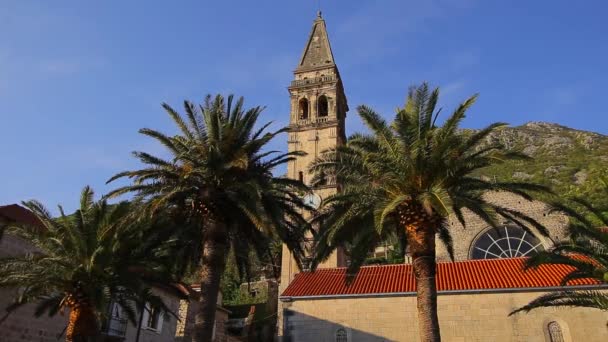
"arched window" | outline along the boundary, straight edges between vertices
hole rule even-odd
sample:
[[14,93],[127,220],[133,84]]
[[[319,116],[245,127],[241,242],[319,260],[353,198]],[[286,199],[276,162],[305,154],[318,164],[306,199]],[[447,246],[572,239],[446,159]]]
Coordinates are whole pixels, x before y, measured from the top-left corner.
[[497,228],[489,228],[476,239],[471,247],[470,255],[471,259],[485,259],[508,258],[529,256],[535,252],[540,251],[544,249],[541,242],[537,238],[520,227],[515,225],[507,225]]
[[548,329],[549,337],[550,342],[565,342],[565,341],[561,327],[558,322],[554,321],[553,321],[548,324],[547,329]]
[[302,171],[301,170],[298,174],[298,178],[300,182],[303,182],[304,180],[304,175]]
[[299,118],[300,120],[304,120],[308,119],[309,115],[309,107],[308,100],[304,98],[302,98],[299,102]]
[[346,342],[348,341],[347,334],[346,330],[343,328],[339,328],[336,332],[336,337],[335,341],[338,342]]
[[324,117],[328,116],[328,101],[326,96],[323,95],[318,98],[318,116],[320,117]]

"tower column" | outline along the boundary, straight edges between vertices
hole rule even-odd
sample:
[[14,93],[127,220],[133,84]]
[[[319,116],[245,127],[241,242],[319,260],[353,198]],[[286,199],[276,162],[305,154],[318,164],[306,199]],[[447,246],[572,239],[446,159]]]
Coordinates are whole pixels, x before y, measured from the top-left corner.
[[[288,177],[296,180],[302,178],[307,185],[312,177],[308,172],[309,166],[322,151],[338,146],[345,143],[344,130],[346,113],[348,109],[347,102],[339,72],[334,60],[324,19],[319,14],[313,23],[312,29],[299,62],[294,72],[294,78],[289,87],[290,99],[291,106],[288,145],[288,151],[304,151],[308,155],[299,157],[288,164]],[[284,290],[291,281],[296,273],[300,272],[289,250],[284,245],[282,261],[280,293]],[[337,192],[339,187],[333,181],[314,189],[307,195],[319,202]],[[318,267],[337,267],[346,266],[346,259],[340,250]],[[320,101],[323,95],[325,101],[324,116],[320,116]]]

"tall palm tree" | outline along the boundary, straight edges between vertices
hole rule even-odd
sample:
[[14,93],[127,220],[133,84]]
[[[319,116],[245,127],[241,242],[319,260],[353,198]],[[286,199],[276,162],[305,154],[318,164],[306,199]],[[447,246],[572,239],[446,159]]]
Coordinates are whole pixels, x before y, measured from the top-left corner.
[[179,133],[173,137],[151,129],[141,129],[140,133],[153,138],[167,148],[171,158],[166,160],[144,152],[133,153],[146,167],[139,170],[122,172],[111,178],[108,182],[125,177],[132,179],[133,183],[112,191],[109,196],[117,196],[126,193],[135,193],[135,198],[148,201],[152,212],[164,210],[182,219],[186,235],[193,244],[182,251],[200,268],[201,289],[200,308],[195,320],[194,341],[211,341],[216,305],[221,278],[230,246],[240,253],[235,253],[239,266],[247,265],[250,247],[261,253],[267,250],[270,238],[275,237],[286,243],[298,261],[304,252],[301,242],[308,224],[301,215],[302,202],[300,193],[307,190],[301,182],[273,176],[272,172],[276,167],[294,159],[300,152],[282,153],[261,150],[277,135],[287,130],[283,129],[273,132],[266,132],[270,122],[255,130],[258,117],[264,108],[258,107],[244,110],[242,97],[235,102],[232,95],[227,98],[218,95],[213,98],[208,96],[200,107],[185,101],[185,118],[167,104],[162,105],[179,129]]
[[34,200],[22,203],[40,220],[40,226],[12,223],[5,228],[7,233],[22,238],[31,245],[33,253],[27,255],[0,259],[0,287],[20,288],[14,303],[7,308],[6,318],[11,312],[28,303],[38,303],[34,315],[39,316],[47,313],[51,316],[69,309],[69,319],[66,331],[66,341],[83,341],[98,335],[100,331],[100,322],[105,319],[109,305],[112,301],[120,305],[131,321],[135,325],[135,304],[141,301],[141,294],[146,293],[146,299],[153,302],[162,310],[169,311],[159,297],[148,292],[152,282],[171,284],[170,269],[167,258],[162,256],[162,248],[158,249],[161,255],[157,257],[155,249],[162,246],[157,242],[151,243],[143,232],[144,226],[132,219],[133,204],[125,202],[109,206],[105,200],[95,202],[93,189],[85,187],[81,193],[79,209],[72,215],[66,215],[59,205],[60,216],[54,219],[48,210],[39,202]]
[[436,235],[444,242],[452,256],[452,244],[447,217],[453,214],[462,225],[466,224],[463,210],[467,209],[492,226],[496,226],[498,215],[525,226],[547,233],[539,223],[523,214],[488,201],[484,194],[493,191],[507,191],[531,200],[530,192],[548,190],[538,185],[514,182],[489,182],[473,175],[484,167],[511,159],[527,159],[523,154],[506,151],[502,145],[496,143],[484,144],[484,138],[505,124],[496,123],[474,133],[466,134],[458,128],[477,96],[473,96],[461,104],[442,125],[437,125],[439,89],[430,90],[426,83],[418,87],[411,88],[404,108],[398,109],[393,122],[389,124],[368,106],[358,106],[358,113],[373,134],[353,134],[345,145],[326,151],[311,165],[310,172],[314,173],[313,186],[329,175],[336,178],[343,191],[327,199],[325,208],[318,218],[324,224],[317,238],[316,263],[328,257],[335,248],[346,243],[350,244],[351,263],[349,267],[349,274],[355,274],[368,254],[389,235],[403,236],[413,260],[413,269],[416,279],[419,326],[421,341],[440,341],[440,335],[436,304],[436,287],[435,282],[436,262],[435,239]]
[[[600,284],[608,284],[608,207],[603,211],[582,199],[573,199],[574,203],[578,204],[574,209],[560,204],[553,205],[555,210],[565,213],[570,217],[569,230],[571,237],[570,241],[558,242],[552,250],[539,252],[526,261],[526,268],[536,268],[544,264],[559,264],[571,266],[573,270],[562,279],[562,285],[567,285],[570,281],[578,279],[594,279]],[[588,307],[608,311],[608,294],[599,290],[577,291],[564,290],[545,294],[535,299],[528,304],[510,313],[510,315],[520,312],[525,312],[542,307],[568,306],[577,307]],[[606,195],[608,195],[608,183],[605,182]]]

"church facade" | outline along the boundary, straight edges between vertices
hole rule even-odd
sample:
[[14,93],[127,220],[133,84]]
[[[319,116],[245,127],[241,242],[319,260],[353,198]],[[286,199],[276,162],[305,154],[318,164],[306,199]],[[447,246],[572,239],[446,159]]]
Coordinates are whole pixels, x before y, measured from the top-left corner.
[[[546,341],[551,342],[574,341],[608,341],[608,314],[597,310],[573,308],[542,308],[523,315],[507,316],[510,312],[544,293],[559,289],[561,278],[569,270],[559,266],[544,266],[535,271],[522,272],[523,258],[539,250],[550,248],[553,242],[565,239],[567,219],[562,215],[550,212],[543,203],[529,201],[510,194],[492,193],[488,199],[526,213],[550,229],[550,237],[536,236],[510,222],[505,222],[498,230],[492,229],[474,215],[467,215],[467,228],[462,227],[456,219],[450,219],[454,241],[455,262],[451,262],[441,243],[437,244],[438,271],[437,275],[438,307],[442,338],[446,341]],[[353,284],[345,286],[346,256],[339,250],[313,273],[299,271],[288,250],[284,247],[279,291],[278,330],[280,341],[418,341],[415,285],[410,264],[363,267]],[[348,104],[340,74],[332,52],[325,22],[319,13],[315,21],[289,88],[291,109],[288,151],[301,150],[308,154],[288,164],[288,176],[309,183],[308,164],[324,150],[345,143],[345,123]],[[324,186],[317,188],[305,197],[305,201],[316,207],[329,195],[339,191],[339,186],[329,178]],[[570,285],[570,289],[598,288],[592,281],[581,281]]]

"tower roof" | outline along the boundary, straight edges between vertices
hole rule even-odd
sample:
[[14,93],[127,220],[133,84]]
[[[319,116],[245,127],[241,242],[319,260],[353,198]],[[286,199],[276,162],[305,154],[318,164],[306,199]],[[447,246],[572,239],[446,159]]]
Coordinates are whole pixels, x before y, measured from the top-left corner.
[[313,23],[312,29],[306,44],[299,63],[295,71],[299,71],[303,69],[311,69],[321,67],[328,67],[335,66],[334,59],[327,32],[325,22],[321,15],[319,10],[317,17]]

